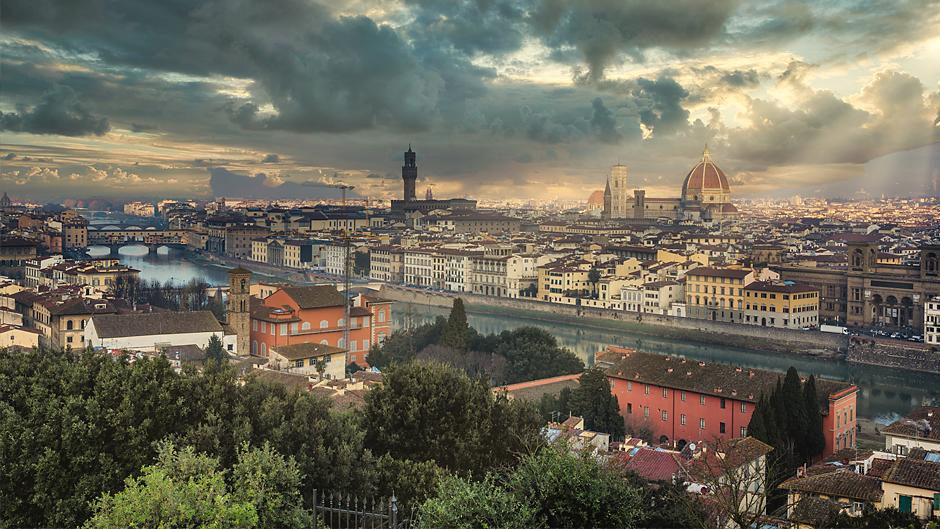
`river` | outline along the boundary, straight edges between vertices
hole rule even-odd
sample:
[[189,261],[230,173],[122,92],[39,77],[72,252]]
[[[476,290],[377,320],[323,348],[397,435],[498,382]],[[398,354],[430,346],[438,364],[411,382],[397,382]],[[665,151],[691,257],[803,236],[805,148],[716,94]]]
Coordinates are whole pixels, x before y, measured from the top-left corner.
[[[860,389],[858,416],[885,425],[920,404],[940,404],[940,375],[913,372],[905,370],[852,364],[841,361],[692,343],[625,332],[602,322],[588,326],[574,322],[549,322],[509,313],[496,315],[471,313],[467,314],[469,323],[482,333],[495,333],[526,325],[542,328],[556,336],[560,344],[573,350],[589,365],[593,363],[594,355],[609,345],[620,345],[663,354],[678,354],[705,361],[716,361],[783,372],[792,365],[803,375],[811,374],[856,383]],[[156,255],[149,254],[143,245],[120,248],[119,256],[122,262],[141,271],[141,280],[185,282],[194,277],[200,277],[213,285],[226,284],[226,268],[199,260],[180,250],[161,248]],[[420,305],[397,303],[394,309],[394,325],[400,328],[432,320],[439,315],[446,316],[447,309]],[[108,248],[94,247],[88,252],[92,255],[108,255]]]

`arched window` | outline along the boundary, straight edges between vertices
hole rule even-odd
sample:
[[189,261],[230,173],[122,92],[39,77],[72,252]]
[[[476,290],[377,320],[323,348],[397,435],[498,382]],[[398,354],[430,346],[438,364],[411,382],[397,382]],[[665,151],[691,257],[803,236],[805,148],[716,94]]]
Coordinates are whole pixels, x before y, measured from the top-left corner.
[[257,355],[258,349],[258,343],[256,340],[251,342],[251,354],[253,355]]
[[310,322],[304,321],[301,326],[301,330],[303,331],[307,331],[311,329],[311,325]]
[[345,320],[344,318],[340,318],[337,323],[337,326],[340,327],[344,327],[345,325]]
[[326,320],[321,320],[320,324],[320,328],[323,329],[328,328],[328,321]]
[[325,339],[324,339],[320,341],[321,346],[322,345],[328,345],[328,341]]
[[262,357],[267,357],[267,348],[266,343],[262,342],[260,351]]
[[73,320],[69,319],[71,320],[67,320],[66,325],[67,330],[73,330],[74,326]]

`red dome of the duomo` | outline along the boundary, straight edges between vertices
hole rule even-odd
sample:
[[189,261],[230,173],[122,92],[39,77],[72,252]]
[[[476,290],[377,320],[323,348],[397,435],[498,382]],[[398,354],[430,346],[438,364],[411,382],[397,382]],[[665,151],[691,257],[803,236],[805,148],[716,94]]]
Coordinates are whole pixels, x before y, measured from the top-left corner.
[[690,170],[685,178],[682,189],[682,200],[687,201],[723,202],[729,199],[730,189],[728,179],[724,173],[714,162],[706,149],[700,162]]

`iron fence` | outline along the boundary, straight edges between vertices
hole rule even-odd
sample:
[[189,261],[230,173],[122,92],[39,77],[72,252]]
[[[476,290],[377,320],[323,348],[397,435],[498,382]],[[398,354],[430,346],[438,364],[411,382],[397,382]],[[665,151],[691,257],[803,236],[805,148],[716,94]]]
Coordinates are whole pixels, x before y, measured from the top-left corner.
[[415,529],[418,525],[411,522],[415,519],[414,512],[407,514],[400,512],[400,505],[394,494],[389,498],[360,498],[354,495],[331,492],[324,492],[313,489],[313,529]]

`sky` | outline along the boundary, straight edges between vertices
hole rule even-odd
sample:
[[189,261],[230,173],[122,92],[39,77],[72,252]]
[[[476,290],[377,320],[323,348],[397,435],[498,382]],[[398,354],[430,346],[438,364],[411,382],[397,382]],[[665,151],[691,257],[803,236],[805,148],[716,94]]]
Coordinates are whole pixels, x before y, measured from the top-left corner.
[[267,197],[335,197],[337,184],[355,185],[355,193],[374,198],[400,198],[402,153],[410,145],[417,151],[420,195],[430,187],[436,197],[465,196],[481,199],[582,199],[603,186],[609,165],[628,165],[631,184],[653,196],[677,196],[685,174],[701,158],[704,145],[730,178],[734,197],[844,196],[859,192],[936,196],[940,179],[940,0],[836,0],[818,3],[783,0],[314,0],[4,0],[0,6],[0,191],[23,199],[209,197],[229,193]]

